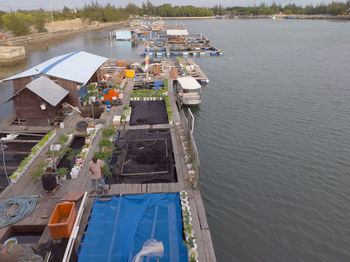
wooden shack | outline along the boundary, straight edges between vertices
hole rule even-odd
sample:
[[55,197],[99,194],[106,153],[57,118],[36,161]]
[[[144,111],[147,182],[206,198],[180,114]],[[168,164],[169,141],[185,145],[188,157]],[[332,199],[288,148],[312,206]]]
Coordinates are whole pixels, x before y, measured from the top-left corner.
[[[56,117],[63,102],[66,102],[75,107],[80,107],[79,89],[83,87],[91,81],[96,81],[97,77],[96,72],[99,68],[108,58],[94,55],[83,51],[78,51],[53,58],[42,63],[26,71],[3,80],[6,81],[13,81],[14,95],[6,101],[13,100],[16,117],[21,120],[25,120],[25,125],[39,125],[41,126],[51,124],[51,121]],[[55,100],[50,95],[55,96]],[[38,92],[33,92],[34,89]]]
[[59,109],[63,102],[73,101],[72,99],[73,95],[67,90],[63,88],[45,76],[42,76],[30,82],[30,77],[14,80],[15,94],[12,98],[17,118],[26,120],[26,125],[37,125],[42,126],[49,125],[55,118]]

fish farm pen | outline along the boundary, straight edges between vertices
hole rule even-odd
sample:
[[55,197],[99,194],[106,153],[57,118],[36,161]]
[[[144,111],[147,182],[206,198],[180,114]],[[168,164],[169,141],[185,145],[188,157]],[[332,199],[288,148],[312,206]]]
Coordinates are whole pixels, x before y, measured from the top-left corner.
[[170,132],[169,129],[141,129],[137,130],[128,130],[124,137],[115,143],[116,151],[111,162],[112,179],[111,183],[172,183],[177,182],[176,168]]
[[[110,59],[81,51],[52,58],[28,70],[3,80],[13,82],[14,94],[7,99],[15,103],[15,113],[0,124],[1,154],[6,163],[0,162],[0,237],[0,243],[6,243],[1,249],[3,259],[18,259],[6,248],[13,245],[25,259],[36,259],[40,261],[122,261],[147,258],[151,261],[191,261],[215,262],[216,258],[200,190],[200,164],[198,152],[193,135],[194,119],[190,109],[185,113],[179,103],[180,92],[176,87],[179,78],[192,79],[197,87],[208,82],[208,78],[192,60],[184,58],[170,59],[148,59],[124,60]],[[130,36],[144,39],[158,31],[158,39],[167,31],[165,39],[160,44],[167,43],[167,48],[176,40],[174,36],[186,30],[181,26],[172,27],[157,23],[138,26],[138,34],[118,33],[118,36]],[[102,169],[107,188],[107,192],[99,187],[93,192],[89,164],[93,157],[102,160]],[[55,192],[45,191],[40,180],[47,167],[54,167],[60,186]],[[186,44],[208,46],[209,42],[204,36],[186,37]],[[19,101],[26,101],[25,107],[21,105]],[[11,183],[8,187],[6,172]]]
[[131,101],[130,103],[130,107],[132,108],[130,121],[130,125],[146,125],[165,124],[169,122],[167,113],[166,109],[166,105],[164,100],[159,100],[161,101]]

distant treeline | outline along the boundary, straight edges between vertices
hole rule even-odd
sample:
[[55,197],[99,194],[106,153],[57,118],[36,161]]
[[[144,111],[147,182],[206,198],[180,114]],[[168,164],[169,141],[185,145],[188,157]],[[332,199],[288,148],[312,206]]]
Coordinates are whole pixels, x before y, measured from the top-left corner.
[[[71,9],[65,6],[62,11],[53,11],[53,18],[55,21],[79,18],[87,19],[91,21],[112,22],[122,21],[128,19],[130,15],[134,15],[141,16],[145,15],[150,16],[177,17],[213,16],[214,14],[213,10],[206,8],[202,8],[191,6],[173,6],[169,4],[165,4],[160,6],[154,6],[149,0],[140,7],[131,3],[124,8],[117,8],[109,4],[103,7],[96,2],[95,1],[85,5],[82,9]],[[51,21],[51,13],[43,11],[42,9],[33,11],[21,10],[20,9],[14,12],[7,13],[0,11],[0,28],[11,31],[16,35],[26,35],[30,33],[30,26],[34,25],[37,31],[41,32],[45,32],[45,23]]]
[[[159,6],[155,6],[149,1],[143,3],[141,7],[134,4],[130,3],[124,8],[117,8],[109,4],[103,7],[96,2],[92,2],[86,5],[81,9],[71,9],[65,6],[62,11],[53,11],[53,18],[55,21],[60,20],[65,20],[77,18],[87,19],[91,21],[110,22],[122,21],[128,19],[130,15],[137,16],[185,17],[198,17],[218,15],[229,15],[233,16],[246,15],[270,15],[282,13],[288,15],[292,14],[301,15],[342,15],[347,14],[350,10],[350,0],[345,3],[336,2],[326,5],[309,6],[303,7],[293,4],[289,4],[284,6],[273,4],[269,6],[262,4],[256,7],[230,7],[224,8],[219,5],[212,8],[203,8],[192,6],[173,6],[170,4],[164,4]],[[8,13],[0,11],[0,27],[17,35],[25,35],[30,33],[32,25],[39,32],[45,32],[45,24],[51,20],[51,13],[41,9],[32,11],[22,10],[18,9],[17,11]]]
[[340,15],[349,14],[350,10],[350,0],[345,3],[341,2],[333,2],[327,5],[323,4],[318,5],[314,6],[310,5],[304,7],[298,6],[294,4],[288,4],[284,6],[273,3],[273,4],[269,6],[264,4],[254,7],[239,7],[241,6],[223,8],[219,5],[218,5],[211,9],[213,10],[215,15],[230,15],[234,16],[245,15],[245,16],[250,15],[256,16],[257,15],[272,15],[282,13],[288,15],[293,15],[291,14],[300,15],[331,15],[335,16]]

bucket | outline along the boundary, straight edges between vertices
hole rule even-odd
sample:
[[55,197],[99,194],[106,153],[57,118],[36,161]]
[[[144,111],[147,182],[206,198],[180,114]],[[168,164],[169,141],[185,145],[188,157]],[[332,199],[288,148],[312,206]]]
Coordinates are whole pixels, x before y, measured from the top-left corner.
[[76,158],[75,161],[75,163],[80,164],[82,164],[84,160],[83,158]]
[[84,121],[79,121],[77,124],[77,131],[84,132],[86,132],[86,130],[88,126],[88,122]]
[[76,170],[72,170],[70,174],[71,175],[71,179],[77,179],[78,177],[79,171]]
[[4,246],[6,246],[10,244],[17,244],[18,242],[17,238],[13,237],[9,238],[4,242]]

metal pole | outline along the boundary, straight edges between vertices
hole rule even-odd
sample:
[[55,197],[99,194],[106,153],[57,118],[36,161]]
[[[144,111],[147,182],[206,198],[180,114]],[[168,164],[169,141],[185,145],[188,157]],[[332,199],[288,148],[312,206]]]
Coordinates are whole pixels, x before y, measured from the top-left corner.
[[53,167],[55,171],[56,175],[57,174],[56,161],[55,157],[55,153],[53,149],[52,151],[53,165]]
[[54,30],[55,32],[55,26],[53,17],[52,6],[51,0],[50,1],[50,7],[51,17],[53,25]]

